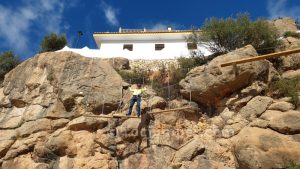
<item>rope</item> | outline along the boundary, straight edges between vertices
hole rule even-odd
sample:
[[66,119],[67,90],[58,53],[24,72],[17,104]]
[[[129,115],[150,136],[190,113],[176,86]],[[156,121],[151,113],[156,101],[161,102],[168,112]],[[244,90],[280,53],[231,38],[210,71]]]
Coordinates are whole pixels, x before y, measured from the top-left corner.
[[168,104],[170,110],[170,75],[168,70],[167,74],[168,78]]
[[101,114],[104,114],[105,101],[105,97],[103,93],[102,96],[102,110]]
[[191,106],[191,98],[192,100],[191,91],[191,85],[189,85],[189,106]]
[[274,49],[278,48],[285,47],[285,45],[279,45],[281,46],[274,47],[260,48],[254,50],[259,51],[267,49]]
[[[122,104],[125,99],[128,95],[129,94],[131,93],[129,92],[128,92],[123,96],[122,97],[119,104],[118,108],[116,112],[118,112],[122,110],[122,107],[121,109],[122,105]],[[127,104],[127,103],[123,106],[124,108]],[[122,88],[122,90],[123,90],[123,89]]]
[[[160,87],[155,90],[163,90],[167,88],[168,92],[167,99],[168,108],[170,109],[171,91],[172,91],[171,87],[173,87],[177,85],[179,85],[179,83],[173,84],[171,86],[170,81],[170,73],[168,69],[167,71],[167,75],[168,79],[167,86]],[[131,82],[130,83],[130,84],[135,80],[142,80],[142,84],[145,85],[145,76],[143,76],[139,78],[123,78],[123,80]],[[284,45],[281,45],[276,47],[260,48],[256,49],[256,51],[258,51],[268,49],[274,49],[282,47],[284,47]],[[122,95],[121,94],[121,98],[119,106],[117,110],[118,113],[121,109],[122,111],[122,103],[124,99]],[[177,69],[179,69],[176,71],[185,71],[189,72],[191,68],[182,68],[178,67]],[[189,105],[191,105],[192,100],[191,91],[191,87],[189,87]],[[92,72],[92,70],[94,61],[94,57],[92,57],[92,62],[90,70],[90,75]],[[104,103],[105,99],[103,95],[102,115],[104,112],[104,107],[105,109]],[[151,82],[151,87],[153,90],[153,79]],[[87,98],[87,103],[89,101],[90,93]],[[93,80],[91,83],[91,87],[93,88]],[[151,105],[150,111],[152,111],[152,107]],[[85,104],[89,107],[88,103]],[[72,55],[72,52],[70,52],[70,55]],[[148,101],[147,106],[149,103],[149,98]]]

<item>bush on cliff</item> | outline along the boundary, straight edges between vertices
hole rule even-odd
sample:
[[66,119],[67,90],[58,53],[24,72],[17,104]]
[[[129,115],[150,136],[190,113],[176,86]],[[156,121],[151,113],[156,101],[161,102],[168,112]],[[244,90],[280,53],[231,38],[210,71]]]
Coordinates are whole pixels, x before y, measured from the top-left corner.
[[245,14],[239,14],[234,18],[230,17],[225,19],[211,18],[206,20],[203,26],[200,31],[196,31],[187,39],[189,42],[206,45],[212,52],[217,53],[225,53],[250,44],[261,54],[273,52],[276,47],[281,43],[278,41],[279,35],[275,27],[270,24],[265,20],[259,19],[255,21],[251,21],[249,15]]
[[285,38],[290,37],[298,38],[299,40],[300,36],[300,33],[288,31],[283,34],[283,35]]
[[140,70],[136,69],[132,69],[134,70],[117,70],[118,74],[122,77],[122,79],[128,83],[132,84],[141,83],[141,84],[143,83],[147,83],[147,72],[145,71]]
[[179,82],[184,78],[186,74],[188,69],[181,69],[174,65],[169,65],[168,69],[165,65],[161,64],[159,70],[159,74],[155,76],[151,82],[151,85],[157,94],[159,96],[167,100],[171,100],[180,97],[180,89]]
[[42,41],[40,45],[41,50],[40,53],[45,52],[56,51],[61,49],[67,45],[67,40],[65,35],[58,35],[54,33],[52,33],[50,34],[45,36]]
[[289,79],[281,79],[277,81],[272,85],[271,86],[271,91],[269,92],[276,93],[280,96],[291,97],[293,103],[296,107],[299,104],[298,91],[299,86],[300,82],[300,77],[295,77],[297,78]]
[[286,167],[286,169],[300,169],[300,165],[295,163],[294,161],[289,161],[289,162]]
[[4,52],[0,54],[0,84],[4,79],[6,73],[7,73],[18,65],[20,62],[17,56],[12,53],[14,52],[8,51],[6,52]]

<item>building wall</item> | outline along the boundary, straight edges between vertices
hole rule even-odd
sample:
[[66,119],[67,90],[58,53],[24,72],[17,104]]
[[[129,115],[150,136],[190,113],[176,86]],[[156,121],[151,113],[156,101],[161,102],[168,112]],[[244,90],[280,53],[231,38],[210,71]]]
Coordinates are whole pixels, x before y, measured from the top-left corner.
[[[165,33],[161,33],[145,32],[147,33],[120,34],[116,33],[100,34],[93,34],[96,43],[99,49],[90,49],[86,47],[79,49],[70,48],[66,47],[58,51],[72,51],[87,57],[107,58],[122,57],[126,58],[130,60],[143,59],[151,60],[156,59],[175,59],[179,57],[186,57],[190,56],[190,51],[187,47],[186,37],[191,33],[189,32],[184,33],[178,32],[180,33],[169,32]],[[212,53],[203,46],[198,46],[198,50],[200,50],[206,57]],[[133,52],[123,48],[124,43],[128,44],[133,44]],[[156,51],[155,48],[155,44],[164,44],[164,49]]]
[[[181,56],[185,57],[190,55],[190,51],[188,50],[186,41],[174,40],[161,40],[149,41],[151,40],[145,41],[140,40],[138,41],[126,41],[126,44],[133,44],[133,51],[129,51],[126,49],[123,50],[124,40],[123,42],[117,41],[109,42],[105,42],[101,43],[100,48],[100,55],[102,55],[106,57],[123,57],[133,59],[173,59]],[[198,50],[199,49],[206,55],[212,54],[207,50],[207,49],[202,46],[198,46]],[[165,45],[163,49],[158,51],[155,51],[155,44],[163,44]]]

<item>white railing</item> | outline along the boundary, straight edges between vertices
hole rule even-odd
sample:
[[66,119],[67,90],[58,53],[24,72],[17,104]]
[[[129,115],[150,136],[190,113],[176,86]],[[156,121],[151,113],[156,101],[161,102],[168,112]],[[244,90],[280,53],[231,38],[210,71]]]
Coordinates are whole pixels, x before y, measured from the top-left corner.
[[120,33],[125,32],[173,32],[190,31],[192,30],[170,30],[172,29],[166,30],[168,29],[164,30],[160,30],[156,29],[157,30],[151,29],[145,29],[147,28],[141,29],[124,29],[120,27],[119,30]]
[[120,32],[144,32],[147,30],[145,29],[124,29],[120,28],[119,31]]

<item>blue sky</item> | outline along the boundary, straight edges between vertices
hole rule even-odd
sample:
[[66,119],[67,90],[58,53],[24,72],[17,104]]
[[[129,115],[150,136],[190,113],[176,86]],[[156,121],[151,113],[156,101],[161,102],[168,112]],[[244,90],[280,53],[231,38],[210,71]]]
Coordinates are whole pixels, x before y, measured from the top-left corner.
[[82,47],[87,46],[91,48],[97,48],[92,36],[93,32],[112,31],[117,31],[119,27],[126,28],[132,28],[165,29],[166,25],[171,25],[177,29],[189,29],[192,27],[201,27],[205,19],[211,17],[224,17],[235,16],[236,13],[247,12],[250,14],[252,19],[261,18],[266,18],[270,19],[279,17],[289,16],[295,18],[300,18],[300,0],[184,0],[152,0],[150,1],[132,0],[38,0],[0,0],[0,52],[11,50],[23,59],[29,58],[38,52],[40,43],[43,37],[47,34],[53,32],[55,33],[66,34],[70,47],[76,47],[77,32],[82,31],[84,35],[79,40],[78,47]]

